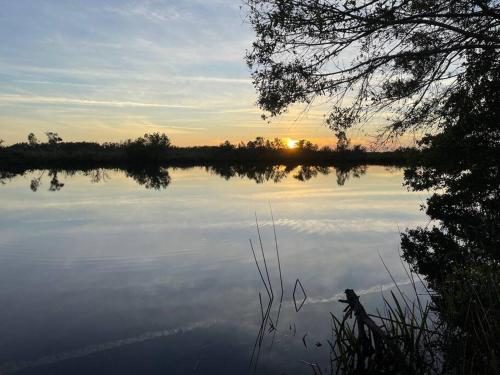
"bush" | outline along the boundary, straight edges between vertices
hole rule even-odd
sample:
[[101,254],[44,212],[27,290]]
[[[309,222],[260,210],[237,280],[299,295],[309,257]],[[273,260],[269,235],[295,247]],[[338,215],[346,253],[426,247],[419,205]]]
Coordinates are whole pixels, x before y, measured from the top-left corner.
[[164,153],[172,146],[170,140],[166,134],[153,133],[151,134],[145,134],[144,137],[140,137],[133,141],[130,140],[125,143],[124,147],[128,158],[137,161],[159,161]]

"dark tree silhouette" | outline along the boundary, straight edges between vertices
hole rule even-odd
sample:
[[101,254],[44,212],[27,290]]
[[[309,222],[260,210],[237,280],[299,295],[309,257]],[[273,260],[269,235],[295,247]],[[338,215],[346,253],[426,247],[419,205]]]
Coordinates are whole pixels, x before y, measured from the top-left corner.
[[38,144],[38,140],[34,133],[30,133],[27,138],[28,138],[28,144],[31,146],[36,146]]
[[337,140],[336,151],[339,152],[344,152],[348,151],[350,144],[350,140],[345,132],[346,131],[339,131],[337,134]]
[[220,144],[219,147],[226,150],[233,150],[237,147],[230,142],[231,141],[226,140],[226,141]]
[[131,140],[127,141],[124,145],[128,158],[138,161],[158,161],[167,150],[172,146],[169,137],[165,134],[161,134],[156,132],[151,134],[145,134],[144,137],[140,137],[133,141]]
[[[500,203],[500,94],[500,63],[494,59],[487,59],[479,55],[473,67],[459,80],[459,89],[451,95],[441,113],[443,117],[443,131],[439,134],[426,136],[421,142],[424,149],[423,165],[408,169],[405,173],[407,185],[416,190],[440,189],[427,200],[426,211],[432,221],[429,225],[406,231],[402,237],[403,256],[419,273],[424,275],[437,295],[434,299],[441,313],[440,317],[447,324],[449,336],[444,342],[445,352],[449,357],[445,364],[452,369],[470,369],[464,373],[476,374],[497,373],[500,354],[500,327],[498,323],[500,315]],[[477,327],[489,327],[482,330]]]
[[[347,142],[346,129],[355,124],[365,122],[381,111],[391,113],[390,122],[383,134],[396,136],[410,130],[433,130],[421,140],[424,158],[419,165],[406,171],[406,183],[414,190],[439,190],[427,200],[426,210],[431,220],[427,226],[407,230],[402,236],[403,257],[415,271],[425,276],[433,291],[433,299],[443,334],[436,342],[443,358],[442,373],[497,374],[500,355],[500,298],[500,107],[500,0],[247,0],[250,11],[250,21],[258,37],[246,57],[259,95],[258,104],[270,117],[282,114],[294,103],[310,104],[318,97],[327,97],[332,105],[326,122],[338,135],[340,152]],[[339,172],[339,185],[346,181]]]
[[500,262],[500,151],[500,64],[492,60],[488,61],[481,59],[463,79],[460,90],[452,95],[444,112],[444,128],[441,134],[426,136],[422,141],[425,158],[422,166],[411,168],[406,171],[407,185],[416,190],[441,189],[441,193],[433,195],[427,202],[427,214],[436,222],[436,226],[412,230],[404,237],[403,246],[407,258],[416,264],[420,272],[427,274],[431,280],[438,280],[446,274],[445,270],[451,270],[457,267],[468,267],[474,262]]
[[381,110],[393,113],[387,134],[394,135],[424,125],[439,124],[442,120],[438,109],[457,89],[459,80],[477,61],[476,56],[497,60],[500,46],[500,2],[496,0],[455,0],[451,1],[415,0],[247,0],[250,15],[249,20],[256,33],[256,39],[247,55],[247,62],[252,71],[253,80],[259,94],[258,105],[272,117],[282,114],[293,103],[312,103],[316,97],[328,97],[331,101],[331,109],[326,123],[338,133],[357,123],[366,121]]
[[48,139],[48,143],[51,145],[56,145],[64,140],[57,134],[59,133],[51,132],[47,132],[45,133]]

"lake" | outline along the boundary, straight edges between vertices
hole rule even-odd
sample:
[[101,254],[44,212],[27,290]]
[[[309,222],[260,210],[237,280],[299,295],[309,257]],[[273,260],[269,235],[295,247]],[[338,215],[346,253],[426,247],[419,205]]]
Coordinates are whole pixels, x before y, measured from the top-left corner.
[[[306,362],[327,363],[329,354],[327,341],[331,336],[331,312],[340,316],[343,306],[338,300],[346,288],[354,288],[369,311],[381,306],[381,291],[386,293],[393,283],[381,260],[385,262],[395,280],[404,287],[408,282],[399,255],[399,231],[426,223],[426,216],[419,210],[427,195],[407,191],[403,184],[403,169],[373,166],[344,169],[329,167],[270,167],[250,169],[226,167],[161,168],[157,173],[142,171],[101,170],[81,172],[34,171],[16,175],[4,173],[0,188],[0,373],[39,374],[99,374],[284,373],[291,374],[309,372]],[[252,242],[266,285],[270,282],[275,296],[263,334],[259,335],[262,317],[268,307],[268,295],[254,260],[249,238]],[[256,224],[256,215],[266,260],[264,265]],[[278,245],[276,252],[271,207]],[[283,301],[280,308],[281,280],[283,285]]]

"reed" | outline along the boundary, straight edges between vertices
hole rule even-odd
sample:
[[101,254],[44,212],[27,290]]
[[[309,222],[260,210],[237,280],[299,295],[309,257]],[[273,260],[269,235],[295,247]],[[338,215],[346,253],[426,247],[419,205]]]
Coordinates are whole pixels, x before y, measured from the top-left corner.
[[[430,291],[414,272],[408,273],[414,294],[410,297],[404,294],[395,283],[396,293],[391,291],[389,297],[383,296],[383,309],[375,314],[367,314],[353,291],[346,290],[347,299],[340,301],[348,304],[342,320],[332,314],[332,339],[329,343],[331,354],[331,374],[500,374],[499,360],[500,348],[500,313],[499,274],[496,266],[483,268],[469,267],[466,272],[449,275],[446,282],[435,289]],[[421,283],[425,292],[420,294],[417,282]]]

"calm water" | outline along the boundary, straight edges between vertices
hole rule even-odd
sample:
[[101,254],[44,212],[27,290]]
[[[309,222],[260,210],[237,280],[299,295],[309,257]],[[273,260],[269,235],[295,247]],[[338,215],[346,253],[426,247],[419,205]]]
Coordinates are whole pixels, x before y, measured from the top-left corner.
[[[380,291],[392,282],[379,257],[379,253],[398,281],[406,281],[398,255],[399,229],[425,223],[425,215],[418,210],[426,196],[408,192],[403,186],[402,169],[371,166],[348,174],[331,168],[287,170],[280,168],[261,173],[207,170],[203,168],[171,169],[155,177],[140,172],[104,171],[71,174],[37,171],[1,180],[0,193],[0,373],[51,374],[132,374],[251,373],[250,361],[261,322],[260,291],[265,309],[267,298],[255,264],[248,240],[253,240],[263,268],[255,221],[257,213],[271,281],[276,295],[280,285],[269,202],[274,213],[285,292],[277,331],[265,335],[258,356],[257,373],[303,373],[309,371],[301,360],[323,362],[328,359],[326,341],[330,336],[330,312],[339,313],[343,307],[336,301],[344,288],[354,288],[362,294],[362,302],[374,309],[380,301]],[[305,305],[296,313],[292,292],[299,278],[307,295]],[[297,291],[295,299],[299,305],[303,296]],[[276,321],[276,303],[272,311],[272,321]]]

